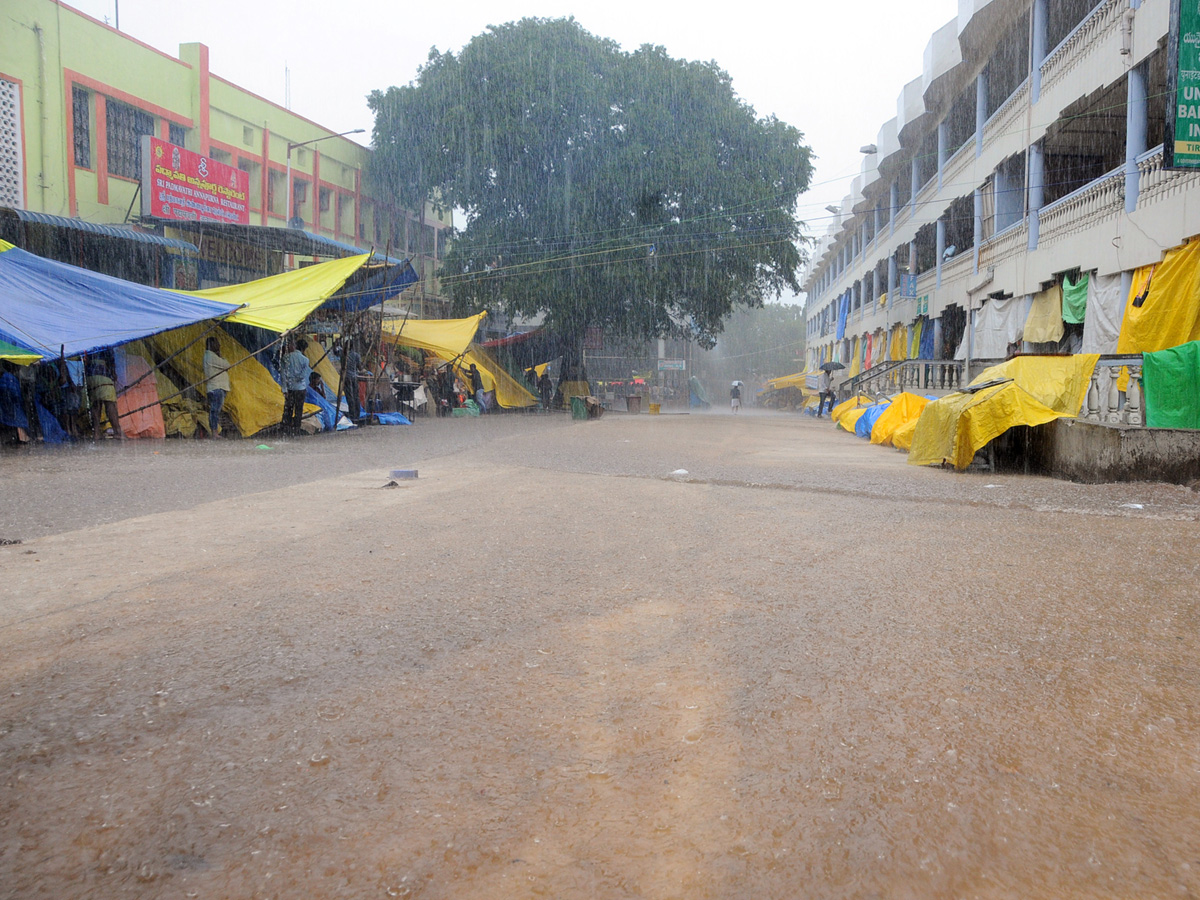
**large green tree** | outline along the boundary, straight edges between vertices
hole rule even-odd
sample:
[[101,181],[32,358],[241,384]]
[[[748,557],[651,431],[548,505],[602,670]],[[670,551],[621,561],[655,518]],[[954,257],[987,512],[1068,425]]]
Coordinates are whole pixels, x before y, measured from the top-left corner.
[[773,117],[761,118],[733,90],[731,78],[715,64],[672,59],[662,47],[646,45],[631,53],[586,31],[573,19],[528,19],[488,29],[455,54],[433,50],[413,83],[369,96],[375,118],[372,178],[411,209],[427,199],[465,212],[465,226],[455,239],[441,272],[444,286],[461,310],[492,308],[528,316],[544,312],[550,325],[571,336],[594,324],[642,338],[682,332],[710,345],[731,310],[798,288],[795,273],[802,260],[795,206],[811,175],[810,153],[799,131]]

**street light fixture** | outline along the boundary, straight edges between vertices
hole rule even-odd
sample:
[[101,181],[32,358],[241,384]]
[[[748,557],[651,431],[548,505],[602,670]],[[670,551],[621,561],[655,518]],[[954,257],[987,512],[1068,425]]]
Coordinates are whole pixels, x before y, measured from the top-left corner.
[[300,142],[288,142],[286,151],[287,165],[286,190],[287,197],[286,201],[288,214],[287,219],[288,228],[293,226],[293,197],[292,192],[291,169],[292,150],[306,145],[334,138],[354,134],[364,133],[365,129],[360,128],[336,134],[328,135]]

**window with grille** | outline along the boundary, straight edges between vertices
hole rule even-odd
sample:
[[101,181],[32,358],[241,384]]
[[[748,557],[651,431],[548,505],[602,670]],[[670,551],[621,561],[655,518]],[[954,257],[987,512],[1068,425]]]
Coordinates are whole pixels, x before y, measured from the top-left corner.
[[77,86],[73,86],[72,93],[72,124],[74,151],[74,163],[76,167],[92,169],[91,137],[90,124],[90,99],[87,91]]
[[169,142],[181,147],[185,146],[186,142],[187,129],[183,126],[175,123],[169,123]]
[[154,136],[155,131],[155,121],[153,116],[121,102],[109,99],[106,105],[108,168],[109,174],[132,179],[140,179],[141,155],[141,136],[146,135]]
[[21,209],[24,205],[24,178],[21,129],[21,86],[15,83],[0,79],[0,204]]

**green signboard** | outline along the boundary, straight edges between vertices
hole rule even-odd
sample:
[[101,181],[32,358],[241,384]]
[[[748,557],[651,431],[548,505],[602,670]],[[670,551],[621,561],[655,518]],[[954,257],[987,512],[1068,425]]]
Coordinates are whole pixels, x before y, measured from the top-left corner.
[[1170,169],[1200,169],[1200,4],[1195,0],[1172,0],[1168,45],[1167,74],[1168,78],[1166,127],[1164,145],[1164,166]]

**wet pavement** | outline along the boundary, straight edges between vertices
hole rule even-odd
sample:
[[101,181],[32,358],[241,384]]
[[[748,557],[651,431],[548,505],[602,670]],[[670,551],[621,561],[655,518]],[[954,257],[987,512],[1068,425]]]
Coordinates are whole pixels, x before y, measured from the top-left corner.
[[[256,449],[254,443],[163,444],[4,455],[1,536],[25,539],[0,553],[0,897],[99,897],[758,898],[1185,897],[1200,894],[1200,675],[1195,553],[1200,494],[1164,484],[1085,486],[1021,476],[914,469],[898,454],[793,416],[608,416],[594,423],[527,415],[435,422]],[[390,468],[419,468],[419,480],[385,489]]]

